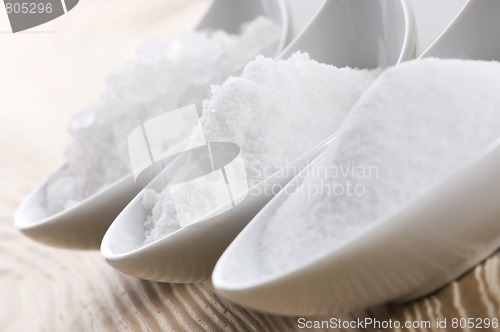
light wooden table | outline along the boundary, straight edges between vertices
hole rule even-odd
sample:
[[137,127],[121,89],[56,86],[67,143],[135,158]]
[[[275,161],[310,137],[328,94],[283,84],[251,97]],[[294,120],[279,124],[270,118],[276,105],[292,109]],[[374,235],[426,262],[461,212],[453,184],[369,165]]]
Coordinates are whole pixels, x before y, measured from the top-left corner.
[[[181,331],[185,330],[272,331],[291,331],[297,329],[297,318],[276,317],[253,312],[230,304],[215,295],[209,283],[193,285],[170,285],[141,281],[121,274],[111,269],[102,261],[98,252],[86,252],[58,250],[35,243],[19,234],[12,225],[13,214],[21,199],[42,179],[63,160],[63,152],[69,141],[65,128],[71,114],[95,100],[103,88],[104,76],[117,65],[133,57],[133,52],[141,42],[153,36],[164,39],[190,29],[207,4],[206,0],[150,0],[146,2],[117,0],[81,0],[80,4],[70,13],[31,32],[16,35],[0,32],[0,293],[0,331]],[[462,278],[434,295],[414,303],[380,308],[351,315],[355,317],[375,316],[380,319],[407,320],[411,321],[458,317],[500,317],[500,256],[496,255]],[[0,10],[0,30],[7,30],[5,14]]]

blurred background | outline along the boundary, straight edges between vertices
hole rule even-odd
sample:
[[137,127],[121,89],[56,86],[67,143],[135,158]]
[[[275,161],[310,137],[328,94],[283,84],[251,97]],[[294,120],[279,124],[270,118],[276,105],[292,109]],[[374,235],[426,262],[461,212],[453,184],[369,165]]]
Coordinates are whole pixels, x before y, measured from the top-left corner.
[[[209,0],[151,0],[142,2],[111,0],[81,0],[75,9],[50,22],[26,31],[13,34],[10,29],[6,11],[0,9],[0,121],[1,125],[0,140],[5,155],[12,161],[14,153],[20,153],[20,149],[27,150],[24,161],[38,164],[38,168],[53,169],[62,161],[64,147],[70,142],[66,129],[70,115],[95,101],[104,88],[104,79],[109,72],[135,56],[135,50],[144,42],[152,38],[163,40],[182,32],[191,30],[208,5]],[[11,177],[3,171],[1,177]],[[9,161],[2,158],[2,164]]]

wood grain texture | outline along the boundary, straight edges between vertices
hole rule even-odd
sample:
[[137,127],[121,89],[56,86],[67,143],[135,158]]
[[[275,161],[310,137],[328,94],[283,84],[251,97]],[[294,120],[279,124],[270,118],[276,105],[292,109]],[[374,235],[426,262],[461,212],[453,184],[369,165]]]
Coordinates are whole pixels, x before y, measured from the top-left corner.
[[[23,237],[12,225],[13,215],[18,204],[32,188],[62,161],[64,147],[69,141],[64,129],[71,114],[97,98],[105,76],[115,65],[131,57],[135,48],[144,40],[153,36],[164,38],[190,28],[207,4],[206,0],[153,0],[144,2],[113,0],[83,0],[70,14],[39,29],[54,32],[16,35],[0,34],[0,150],[0,331],[240,331],[297,331],[297,318],[271,316],[247,310],[229,303],[215,294],[210,284],[175,285],[152,283],[125,276],[109,268],[102,260],[98,252],[69,251],[55,249],[35,243]],[[500,255],[495,255],[460,279],[433,295],[409,304],[387,306],[349,315],[343,319],[371,317],[403,321],[434,320],[455,317],[500,317]],[[433,329],[407,329],[403,331],[440,331]]]

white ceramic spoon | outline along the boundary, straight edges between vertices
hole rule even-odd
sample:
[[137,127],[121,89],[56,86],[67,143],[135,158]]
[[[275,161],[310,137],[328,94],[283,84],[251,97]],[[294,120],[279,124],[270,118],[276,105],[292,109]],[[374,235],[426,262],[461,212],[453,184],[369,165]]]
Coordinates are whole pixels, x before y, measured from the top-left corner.
[[[181,283],[202,281],[208,279],[218,258],[240,231],[273,196],[254,194],[263,192],[263,187],[282,186],[293,177],[293,171],[285,178],[282,173],[276,174],[254,187],[242,202],[231,210],[217,216],[183,228],[155,242],[141,246],[144,239],[144,224],[146,213],[141,205],[142,193],[139,194],[115,220],[104,237],[101,247],[101,253],[106,262],[116,269],[124,273],[144,279],[164,282]],[[312,55],[329,63],[369,68],[397,63],[413,54],[414,41],[412,20],[405,1],[383,0],[331,0],[322,2],[312,20],[298,37],[283,53],[283,57],[299,50],[310,51]],[[289,166],[293,170],[301,169],[320,154],[332,138],[328,138]],[[356,26],[356,30],[350,35],[353,39],[345,38],[345,32]]]
[[498,43],[498,37],[500,33],[500,1],[494,0],[468,0],[458,15],[442,34],[438,38],[420,57],[455,58],[477,60],[500,60],[500,43]]
[[[106,187],[68,209],[52,215],[48,214],[45,207],[45,189],[48,184],[55,179],[65,166],[63,166],[41,184],[22,202],[17,211],[14,220],[16,227],[22,231],[25,235],[35,240],[52,246],[79,249],[98,249],[104,234],[114,219],[132,199],[140,192],[141,188],[135,183],[132,175],[128,175]],[[261,0],[257,1],[237,0],[215,0],[198,26],[198,30],[206,29],[211,30],[222,29],[232,33],[238,33],[240,24],[261,15],[266,15],[282,26],[281,40],[277,52],[281,51],[288,40],[288,16],[283,0]]]
[[414,17],[406,0],[375,1],[357,0],[336,0],[324,2],[309,25],[283,52],[279,57],[286,58],[298,50],[307,51],[313,59],[340,67],[375,68],[393,65],[415,57],[415,42]]
[[400,209],[398,213],[390,216],[335,246],[308,262],[273,275],[263,275],[261,271],[259,246],[261,237],[266,225],[286,199],[300,183],[301,176],[297,176],[262,210],[236,238],[220,258],[214,270],[212,281],[217,292],[231,301],[258,310],[283,315],[319,315],[345,312],[395,300],[403,301],[419,297],[435,290],[460,275],[496,250],[500,245],[500,228],[499,217],[500,178],[497,173],[500,168],[500,141],[498,141],[475,163],[433,190],[416,202]]
[[[259,254],[259,243],[266,224],[300,181],[300,176],[294,179],[254,218],[222,255],[215,268],[212,278],[215,289],[223,296],[236,303],[259,310],[278,314],[295,315],[317,315],[341,312],[355,308],[363,308],[391,301],[399,302],[412,300],[430,293],[450,282],[472,268],[500,247],[500,206],[497,201],[500,196],[500,139],[472,163],[416,202],[400,209],[398,213],[390,216],[321,254],[312,261],[271,276],[263,276],[260,271]],[[500,1],[470,0],[450,26],[423,55],[455,58],[462,57],[485,60],[500,59],[500,45],[492,42],[500,30]]]
[[[101,253],[106,262],[119,271],[143,279],[165,282],[179,283],[198,282],[208,279],[218,258],[236,236],[255,215],[273,196],[260,194],[266,192],[267,188],[282,188],[289,179],[281,173],[270,177],[250,189],[243,201],[230,210],[216,216],[182,228],[153,243],[142,245],[144,241],[144,225],[148,212],[142,207],[143,192],[139,193],[122,212],[110,226],[103,239],[101,247]],[[298,159],[289,166],[292,172],[300,167],[322,152],[332,138],[329,138]],[[147,186],[159,192],[164,187],[154,184]]]

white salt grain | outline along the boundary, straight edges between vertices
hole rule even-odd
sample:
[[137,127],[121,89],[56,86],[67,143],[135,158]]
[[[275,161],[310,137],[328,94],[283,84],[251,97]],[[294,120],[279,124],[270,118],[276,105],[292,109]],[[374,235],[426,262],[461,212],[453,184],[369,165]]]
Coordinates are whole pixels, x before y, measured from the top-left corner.
[[[208,141],[231,142],[240,146],[244,158],[249,186],[253,186],[297,158],[333,133],[370,83],[377,77],[380,71],[358,70],[347,68],[338,68],[311,60],[308,54],[294,54],[289,60],[276,60],[260,57],[248,64],[240,77],[231,77],[223,85],[212,88],[213,96],[203,103],[203,116],[201,120],[204,133]],[[172,208],[171,202],[167,200],[168,187],[160,194],[156,194],[158,199],[146,224],[146,243],[154,241],[168,234],[165,230],[174,224],[180,227]],[[200,202],[185,202],[195,208]],[[145,207],[150,204],[148,198]]]
[[[500,134],[500,80],[500,63],[428,59],[405,64],[388,70],[373,83],[342,125],[335,140],[315,163],[310,173],[316,176],[305,177],[298,190],[287,199],[267,225],[261,241],[261,255],[262,273],[267,274],[278,273],[311,260],[367,227],[388,216],[423,194],[487,148]],[[333,184],[345,189],[349,185],[358,187],[358,194],[350,195],[345,192],[339,195],[320,193],[316,195],[306,195],[314,190]],[[336,170],[342,169],[347,172],[342,176],[324,176],[320,169]],[[356,172],[348,172],[349,167],[356,168]]]
[[152,239],[163,237],[163,234],[169,234],[179,229],[179,224],[174,204],[169,190],[164,190],[159,194],[150,189],[146,189],[144,192],[142,204],[144,209],[150,212],[144,224],[145,232],[145,238]]
[[167,111],[191,104],[199,103],[209,95],[211,84],[219,84],[230,75],[240,70],[249,61],[259,54],[273,55],[278,45],[281,29],[267,18],[258,18],[243,27],[241,35],[230,35],[223,31],[205,32],[192,32],[173,39],[164,44],[159,42],[148,42],[138,52],[136,61],[128,63],[107,79],[107,89],[96,104],[75,115],[70,124],[70,132],[74,138],[74,142],[67,153],[67,167],[47,188],[46,193],[47,210],[50,214],[58,212],[87,197],[130,173],[127,139],[130,132],[147,119]]

